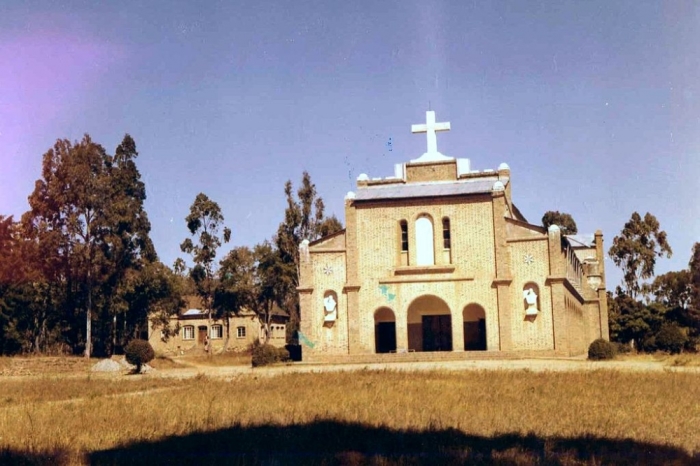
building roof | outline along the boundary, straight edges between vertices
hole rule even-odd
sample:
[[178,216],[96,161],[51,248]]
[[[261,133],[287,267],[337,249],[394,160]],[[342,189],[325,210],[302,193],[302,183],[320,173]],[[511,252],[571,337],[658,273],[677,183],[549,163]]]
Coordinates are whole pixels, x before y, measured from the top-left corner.
[[355,197],[355,201],[367,201],[387,199],[402,199],[426,197],[458,196],[462,195],[473,194],[490,193],[497,179],[490,177],[486,179],[481,179],[440,182],[410,183],[400,183],[367,187],[362,187],[358,189]]
[[569,242],[570,245],[575,248],[578,247],[583,247],[590,248],[595,246],[595,240],[593,234],[578,234],[574,235],[565,235],[565,237]]

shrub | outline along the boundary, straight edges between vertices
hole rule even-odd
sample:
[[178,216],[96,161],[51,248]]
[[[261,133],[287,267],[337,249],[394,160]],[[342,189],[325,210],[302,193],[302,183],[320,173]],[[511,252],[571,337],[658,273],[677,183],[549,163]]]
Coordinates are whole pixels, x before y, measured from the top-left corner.
[[288,350],[284,348],[278,348],[269,344],[261,344],[257,343],[253,345],[252,352],[252,367],[259,367],[280,362],[284,362],[290,359]]
[[128,343],[124,349],[127,362],[136,366],[135,372],[139,373],[143,365],[154,359],[155,353],[152,347],[148,341],[139,339],[134,339]]
[[588,350],[588,359],[593,360],[609,360],[614,358],[615,354],[614,347],[609,341],[602,339],[597,339],[591,343]]
[[633,350],[632,349],[629,343],[611,342],[613,346],[614,352],[614,354],[625,354],[629,353]]
[[681,329],[674,323],[670,324],[664,324],[656,335],[655,339],[657,348],[662,351],[667,351],[673,354],[677,354],[681,352],[688,339]]

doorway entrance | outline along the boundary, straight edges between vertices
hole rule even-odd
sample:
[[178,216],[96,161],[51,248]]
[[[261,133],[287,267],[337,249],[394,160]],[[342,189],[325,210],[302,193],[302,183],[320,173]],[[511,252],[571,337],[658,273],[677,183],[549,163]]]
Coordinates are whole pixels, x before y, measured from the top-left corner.
[[452,351],[452,338],[451,315],[429,315],[427,316],[422,316],[423,344],[423,351]]
[[205,326],[199,326],[198,329],[198,337],[197,341],[199,345],[203,345],[205,344],[205,340],[207,336],[207,327]]
[[463,314],[464,326],[464,345],[465,351],[484,351],[487,349],[485,312],[483,308],[477,304],[470,304],[464,308]]
[[375,353],[388,353],[396,351],[396,325],[394,313],[390,308],[381,308],[376,311],[374,316],[375,324]]
[[418,351],[453,351],[452,330],[452,317],[448,305],[441,299],[433,295],[424,295],[414,300],[409,306],[407,316],[408,342],[409,350]]

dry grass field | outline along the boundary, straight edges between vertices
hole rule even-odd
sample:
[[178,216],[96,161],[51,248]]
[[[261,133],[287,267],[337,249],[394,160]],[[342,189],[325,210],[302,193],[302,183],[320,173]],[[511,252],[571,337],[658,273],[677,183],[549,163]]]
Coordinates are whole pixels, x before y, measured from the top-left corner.
[[700,375],[694,372],[627,373],[602,370],[582,373],[512,371],[420,372],[367,371],[311,374],[286,374],[270,377],[243,374],[228,381],[200,376],[184,380],[146,375],[76,376],[54,375],[11,377],[0,381],[0,463],[17,464],[516,464],[700,464]]

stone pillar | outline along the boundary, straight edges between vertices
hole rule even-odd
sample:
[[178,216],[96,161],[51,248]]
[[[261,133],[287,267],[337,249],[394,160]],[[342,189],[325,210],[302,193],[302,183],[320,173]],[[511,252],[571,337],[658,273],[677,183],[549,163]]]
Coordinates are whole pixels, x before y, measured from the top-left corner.
[[346,236],[346,283],[343,291],[347,294],[347,312],[348,346],[347,350],[348,354],[357,354],[363,352],[360,343],[360,320],[359,297],[360,284],[358,278],[358,263],[359,257],[357,247],[357,215],[354,203],[355,194],[350,192],[346,195],[345,202]]
[[465,351],[464,342],[464,326],[463,309],[455,307],[451,313],[452,317],[452,343],[453,351]]
[[511,285],[512,279],[511,274],[510,251],[507,243],[506,222],[504,215],[506,208],[505,186],[502,182],[496,181],[493,186],[492,197],[493,221],[496,275],[493,283],[497,291],[500,351],[509,351],[513,350],[512,337],[512,312]]
[[565,304],[566,289],[564,283],[566,279],[566,271],[567,265],[565,256],[561,253],[561,231],[557,225],[551,225],[548,230],[548,240],[549,272],[548,283],[550,287],[552,315],[553,319],[553,332],[554,348],[557,353],[564,355],[568,355],[570,351],[568,328],[567,310]]
[[596,257],[599,264],[599,273],[601,277],[601,282],[597,291],[599,300],[600,337],[609,341],[609,322],[608,309],[607,294],[605,276],[605,256],[603,244],[603,235],[601,230],[596,230],[595,235]]

